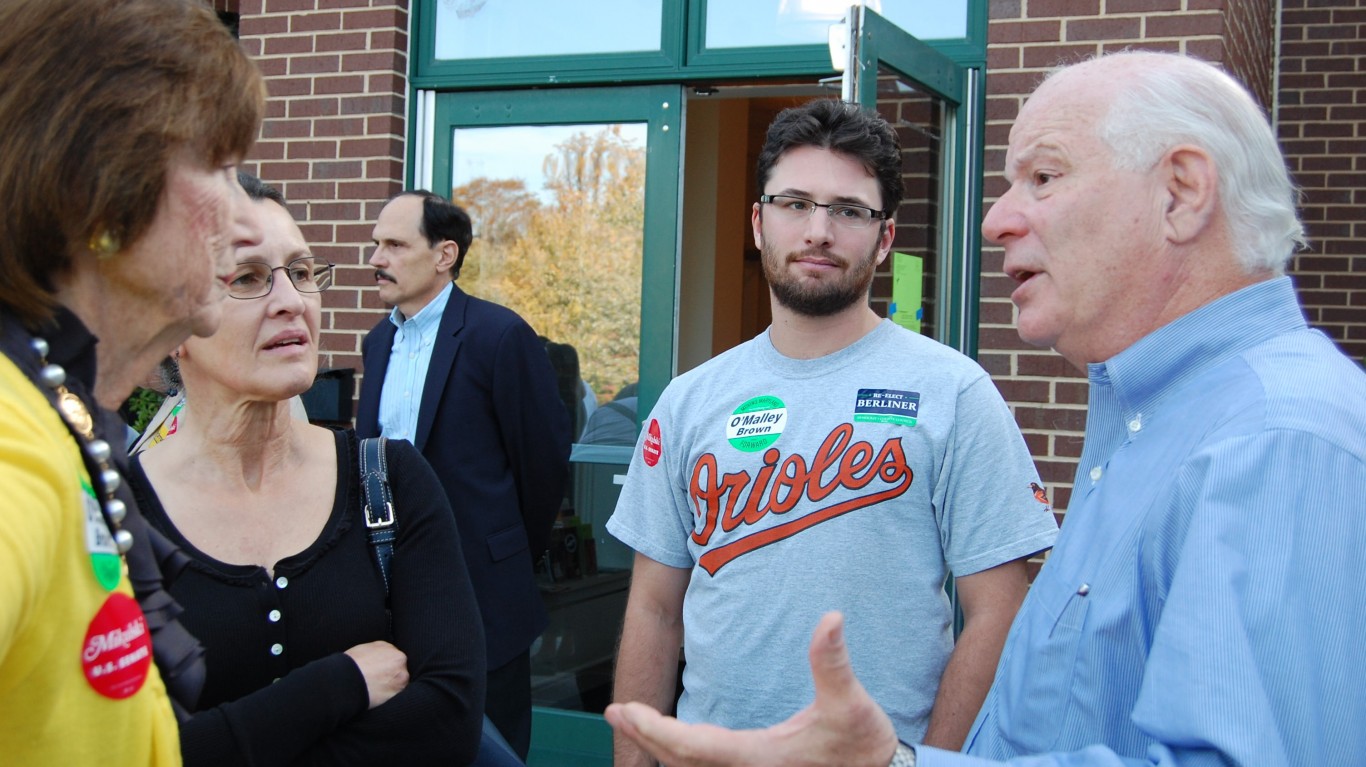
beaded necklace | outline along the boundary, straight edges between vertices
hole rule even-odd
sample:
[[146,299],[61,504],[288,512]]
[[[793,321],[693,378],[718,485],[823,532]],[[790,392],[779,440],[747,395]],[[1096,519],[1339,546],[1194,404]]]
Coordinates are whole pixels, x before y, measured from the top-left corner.
[[30,341],[30,347],[39,359],[39,379],[55,396],[56,408],[72,431],[79,439],[83,453],[98,469],[97,476],[91,476],[92,483],[102,490],[101,512],[111,532],[119,554],[126,555],[133,545],[133,536],[129,531],[122,529],[121,524],[127,514],[127,506],[113,495],[123,479],[111,463],[112,449],[107,441],[95,437],[93,415],[82,400],[65,386],[67,373],[60,365],[48,362],[49,345],[46,340],[34,336]]

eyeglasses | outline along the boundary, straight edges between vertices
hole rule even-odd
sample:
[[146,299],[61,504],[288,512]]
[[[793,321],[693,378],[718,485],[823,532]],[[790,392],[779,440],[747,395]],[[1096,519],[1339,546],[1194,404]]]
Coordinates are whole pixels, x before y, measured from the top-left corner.
[[845,228],[859,229],[866,228],[875,220],[886,220],[887,213],[862,206],[842,203],[822,204],[805,198],[783,195],[761,195],[759,199],[760,203],[772,205],[776,211],[788,219],[804,221],[812,216],[818,208],[824,208],[831,219]]
[[245,300],[263,297],[269,294],[273,287],[274,271],[283,270],[287,274],[295,290],[301,293],[317,293],[327,289],[333,282],[335,266],[328,261],[310,256],[296,259],[283,266],[273,267],[261,262],[244,262],[238,264],[228,284],[228,295],[233,298]]

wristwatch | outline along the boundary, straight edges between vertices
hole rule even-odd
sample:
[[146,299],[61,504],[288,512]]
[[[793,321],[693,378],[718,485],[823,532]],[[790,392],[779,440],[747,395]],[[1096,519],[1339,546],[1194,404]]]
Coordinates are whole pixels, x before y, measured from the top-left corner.
[[916,761],[916,754],[914,748],[908,745],[903,742],[899,742],[888,767],[915,767]]

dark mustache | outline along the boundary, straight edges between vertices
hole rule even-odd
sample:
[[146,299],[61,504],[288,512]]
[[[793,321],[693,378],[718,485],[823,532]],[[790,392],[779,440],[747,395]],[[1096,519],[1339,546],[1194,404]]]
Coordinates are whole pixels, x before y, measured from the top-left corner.
[[377,280],[381,277],[392,282],[397,282],[393,275],[383,270],[377,269],[375,271],[375,277]]

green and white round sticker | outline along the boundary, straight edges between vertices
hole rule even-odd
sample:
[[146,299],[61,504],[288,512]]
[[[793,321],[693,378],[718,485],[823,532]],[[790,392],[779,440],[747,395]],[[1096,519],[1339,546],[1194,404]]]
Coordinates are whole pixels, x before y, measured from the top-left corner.
[[728,418],[726,425],[726,436],[731,445],[736,449],[747,452],[757,452],[771,446],[781,435],[786,425],[787,411],[785,404],[781,399],[770,395],[764,395],[747,400],[734,410]]

